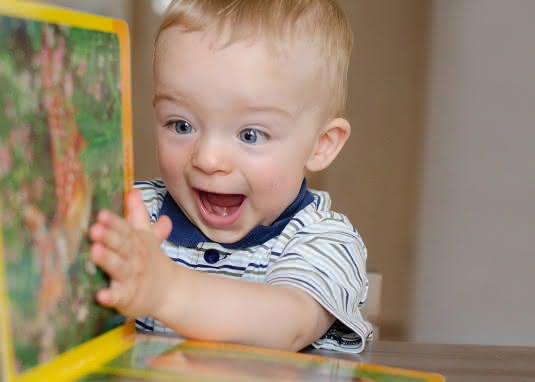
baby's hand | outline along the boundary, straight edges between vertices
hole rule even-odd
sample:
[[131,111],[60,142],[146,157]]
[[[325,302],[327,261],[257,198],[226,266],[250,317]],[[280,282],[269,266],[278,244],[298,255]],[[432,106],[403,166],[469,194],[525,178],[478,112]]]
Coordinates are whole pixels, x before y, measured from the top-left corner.
[[129,212],[128,221],[108,211],[100,211],[97,217],[97,221],[90,229],[89,234],[93,242],[91,249],[92,260],[110,276],[111,283],[109,288],[98,291],[96,300],[103,305],[113,307],[123,314],[129,317],[152,315],[162,302],[166,289],[171,283],[173,265],[160,248],[161,242],[166,239],[170,232],[172,227],[170,219],[166,216],[162,216],[157,222],[151,225],[139,191],[135,190],[130,192],[127,199]]

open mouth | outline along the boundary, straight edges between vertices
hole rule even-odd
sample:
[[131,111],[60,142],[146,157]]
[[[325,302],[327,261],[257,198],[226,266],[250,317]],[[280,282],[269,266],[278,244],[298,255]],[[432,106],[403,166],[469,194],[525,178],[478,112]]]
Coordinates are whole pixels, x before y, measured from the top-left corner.
[[246,198],[241,194],[229,194],[215,193],[194,189],[195,198],[201,214],[204,220],[209,224],[218,227],[224,227],[232,224],[240,217],[243,205]]

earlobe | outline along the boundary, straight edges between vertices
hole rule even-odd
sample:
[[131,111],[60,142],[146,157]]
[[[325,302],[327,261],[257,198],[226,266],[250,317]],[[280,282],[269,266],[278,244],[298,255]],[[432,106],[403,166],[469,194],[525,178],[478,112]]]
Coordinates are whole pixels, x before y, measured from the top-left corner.
[[306,169],[311,172],[314,172],[322,170],[329,166],[336,157],[349,137],[351,132],[351,127],[348,121],[343,118],[335,118],[326,125],[318,135],[315,147],[306,165]]

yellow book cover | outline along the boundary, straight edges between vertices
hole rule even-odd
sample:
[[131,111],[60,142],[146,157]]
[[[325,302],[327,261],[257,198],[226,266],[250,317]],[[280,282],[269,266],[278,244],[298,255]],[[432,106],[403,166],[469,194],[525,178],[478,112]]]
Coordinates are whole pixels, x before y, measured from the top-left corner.
[[279,381],[443,381],[440,375],[364,364],[319,356],[216,343],[190,341],[174,338],[135,335],[133,323],[124,321],[117,313],[94,302],[95,292],[109,281],[90,261],[87,230],[99,210],[105,208],[120,214],[125,214],[125,195],[133,184],[130,57],[128,29],[124,22],[105,17],[81,13],[22,0],[0,0],[0,378],[6,382],[37,381]]

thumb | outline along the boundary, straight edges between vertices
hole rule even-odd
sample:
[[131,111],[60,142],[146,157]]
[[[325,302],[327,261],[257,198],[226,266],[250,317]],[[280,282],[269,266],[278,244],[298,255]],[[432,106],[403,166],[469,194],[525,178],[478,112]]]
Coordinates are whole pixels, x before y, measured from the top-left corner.
[[169,217],[165,215],[161,215],[155,223],[151,226],[153,231],[158,237],[160,241],[166,240],[171,232],[172,228],[172,223]]
[[134,228],[147,230],[151,228],[148,212],[143,202],[142,197],[141,191],[134,189],[129,192],[127,196],[127,205],[128,209],[127,220]]

